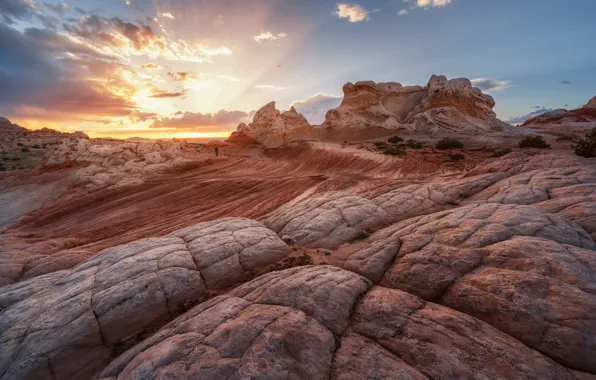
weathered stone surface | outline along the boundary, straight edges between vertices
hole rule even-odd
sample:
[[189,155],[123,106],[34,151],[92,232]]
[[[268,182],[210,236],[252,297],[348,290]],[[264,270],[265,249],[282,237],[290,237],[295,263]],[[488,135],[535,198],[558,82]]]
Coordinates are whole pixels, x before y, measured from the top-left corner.
[[429,300],[435,301],[485,321],[554,359],[571,367],[588,371],[596,371],[591,358],[596,352],[596,341],[593,334],[596,328],[596,282],[593,277],[596,244],[586,232],[556,216],[528,206],[484,204],[470,206],[405,221],[381,231],[372,238],[399,239],[401,246],[394,262],[386,272],[380,285],[400,289]]
[[[574,379],[573,375],[563,367],[487,324],[471,317],[445,307],[424,301],[410,294],[401,291],[375,287],[357,305],[353,318],[354,322],[350,330],[354,334],[342,339],[341,347],[337,357],[348,354],[355,355],[350,346],[352,340],[364,346],[364,351],[381,348],[392,354],[389,362],[393,370],[400,369],[394,378],[451,379],[468,379],[473,378],[496,379]],[[375,361],[385,362],[388,358],[379,355],[373,358],[373,362],[362,363],[360,367],[352,368],[358,376],[353,373],[354,378],[376,378],[369,375],[378,371]],[[412,368],[403,375],[403,362]],[[343,371],[345,367],[341,366],[337,372]]]
[[338,194],[331,194],[318,197],[310,198],[296,204],[292,204],[282,207],[265,218],[263,223],[281,236],[290,236],[297,244],[307,246],[329,248],[338,246],[353,239],[361,232],[370,228],[377,228],[389,222],[391,218],[389,214],[381,208],[370,201],[361,197]]
[[[575,379],[567,369],[485,323],[448,308],[427,302],[401,291],[377,287],[369,291],[370,283],[356,274],[328,266],[296,268],[266,275],[247,283],[233,293],[215,298],[195,307],[113,361],[103,372],[101,379],[211,378],[367,379],[501,378],[554,379]],[[339,329],[329,324],[330,312],[341,316],[347,325]],[[326,293],[331,293],[334,301],[325,307]]]
[[[3,348],[0,355],[0,379],[42,378],[77,379],[88,378],[105,365],[111,350],[115,344],[157,323],[163,323],[179,312],[186,302],[193,302],[208,290],[216,290],[239,281],[238,275],[227,267],[226,258],[235,258],[242,263],[241,276],[252,269],[278,261],[287,255],[290,249],[272,232],[259,223],[245,219],[228,218],[200,224],[177,232],[166,237],[142,239],[131,243],[107,249],[73,269],[36,277],[30,280],[2,288],[0,295],[0,344]],[[221,266],[217,281],[203,283],[202,272],[212,274],[208,270],[217,264]]]

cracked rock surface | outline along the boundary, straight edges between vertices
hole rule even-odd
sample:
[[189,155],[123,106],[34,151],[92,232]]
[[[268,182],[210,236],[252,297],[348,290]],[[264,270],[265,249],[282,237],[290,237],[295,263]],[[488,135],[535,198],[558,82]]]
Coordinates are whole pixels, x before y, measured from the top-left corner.
[[113,348],[123,340],[156,324],[162,324],[184,310],[185,303],[197,301],[207,290],[216,291],[240,281],[247,271],[281,260],[290,252],[289,247],[271,231],[258,222],[240,218],[227,218],[196,225],[163,237],[141,239],[131,243],[106,249],[91,259],[71,269],[52,273],[0,288],[0,379],[48,378],[63,379],[85,379],[106,365]]

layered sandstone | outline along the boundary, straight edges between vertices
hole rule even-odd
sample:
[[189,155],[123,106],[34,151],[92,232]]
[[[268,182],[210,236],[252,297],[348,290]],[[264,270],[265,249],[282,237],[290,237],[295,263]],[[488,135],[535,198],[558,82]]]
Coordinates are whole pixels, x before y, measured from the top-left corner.
[[522,127],[541,127],[549,125],[568,125],[588,123],[596,127],[596,96],[583,106],[583,107],[573,110],[558,109],[535,117],[522,124]]
[[324,125],[335,129],[346,128],[353,128],[357,129],[379,127],[389,129],[436,133],[449,131],[456,132],[490,132],[503,131],[507,125],[498,120],[493,110],[495,103],[493,98],[472,85],[468,79],[462,78],[447,80],[446,76],[437,76],[433,75],[426,86],[403,86],[399,83],[377,83],[369,81],[349,83],[344,86],[344,100],[338,108],[328,112]]
[[361,81],[354,84],[348,83],[343,87],[344,97],[342,103],[337,109],[329,110],[323,124],[319,126],[311,126],[304,117],[293,108],[289,111],[282,113],[276,109],[273,101],[257,111],[252,124],[240,124],[228,141],[236,143],[246,143],[248,138],[269,147],[278,147],[292,141],[313,139],[336,141],[350,141],[371,138],[396,131],[412,133],[438,134],[455,132],[460,133],[492,133],[515,132],[513,128],[497,119],[493,110],[495,103],[493,98],[472,85],[468,79],[462,78],[447,80],[446,76],[437,76],[433,75],[426,86],[404,86],[399,83],[376,83],[372,81]]
[[238,142],[245,143],[254,140],[268,147],[278,147],[292,141],[312,136],[312,127],[308,122],[305,117],[296,111],[293,107],[288,111],[282,113],[275,108],[275,102],[271,102],[266,105],[256,112],[252,123],[248,125],[244,123],[239,125],[237,131],[230,136],[229,142]]

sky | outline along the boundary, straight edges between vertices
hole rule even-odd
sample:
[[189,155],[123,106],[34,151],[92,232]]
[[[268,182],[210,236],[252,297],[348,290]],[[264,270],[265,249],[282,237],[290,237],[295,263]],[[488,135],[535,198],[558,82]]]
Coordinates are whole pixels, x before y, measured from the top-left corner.
[[317,0],[0,0],[0,115],[30,129],[46,127],[66,131],[82,130],[93,137],[127,138],[135,136],[151,138],[189,137],[218,138],[227,136],[241,122],[250,122],[255,111],[273,100],[281,111],[294,106],[313,123],[321,123],[327,110],[340,105],[343,84],[363,80],[425,85],[432,74],[445,74],[448,78],[465,77],[495,98],[497,116],[505,121],[544,109],[577,108],[596,95],[596,52],[594,48],[596,0],[363,0],[347,3]]

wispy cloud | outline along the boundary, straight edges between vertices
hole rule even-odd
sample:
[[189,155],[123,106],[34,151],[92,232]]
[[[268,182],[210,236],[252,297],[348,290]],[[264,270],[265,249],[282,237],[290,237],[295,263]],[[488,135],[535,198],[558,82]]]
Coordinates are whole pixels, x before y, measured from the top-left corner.
[[408,14],[409,12],[408,10],[404,8],[405,9],[400,10],[398,13],[399,16],[403,16]]
[[250,120],[251,112],[221,110],[216,113],[208,113],[180,112],[172,117],[165,117],[156,119],[150,127],[153,128],[171,128],[187,130],[191,131],[197,128],[211,127],[215,129],[225,129],[226,126],[234,126],[242,122],[249,122]]
[[301,101],[297,101],[291,104],[295,109],[306,117],[309,122],[315,124],[322,123],[328,110],[338,107],[344,97],[320,93]]
[[452,0],[416,0],[416,5],[419,7],[423,8],[434,7],[438,7],[445,6],[452,3],[454,1]]
[[253,37],[255,41],[259,43],[268,42],[272,42],[277,41],[287,36],[287,34],[286,33],[282,33],[274,34],[272,32],[268,31],[267,32],[263,31],[260,34]]
[[58,4],[44,3],[44,7],[45,6],[53,11],[61,14],[67,11],[69,8],[68,4],[64,3]]
[[158,13],[156,14],[160,17],[169,19],[174,20],[175,18],[172,14],[168,12],[163,12],[165,13]]
[[264,85],[258,85],[253,88],[258,89],[263,89],[280,90],[284,90],[288,88],[289,87],[270,85],[271,84],[266,84]]
[[502,81],[486,78],[477,78],[471,80],[473,86],[477,87],[483,91],[487,91],[486,92],[502,90],[511,86],[510,81]]
[[344,18],[348,19],[352,23],[365,21],[369,19],[370,11],[366,10],[361,6],[357,4],[346,4],[340,3],[342,4],[337,4],[337,10],[333,13],[340,18]]

